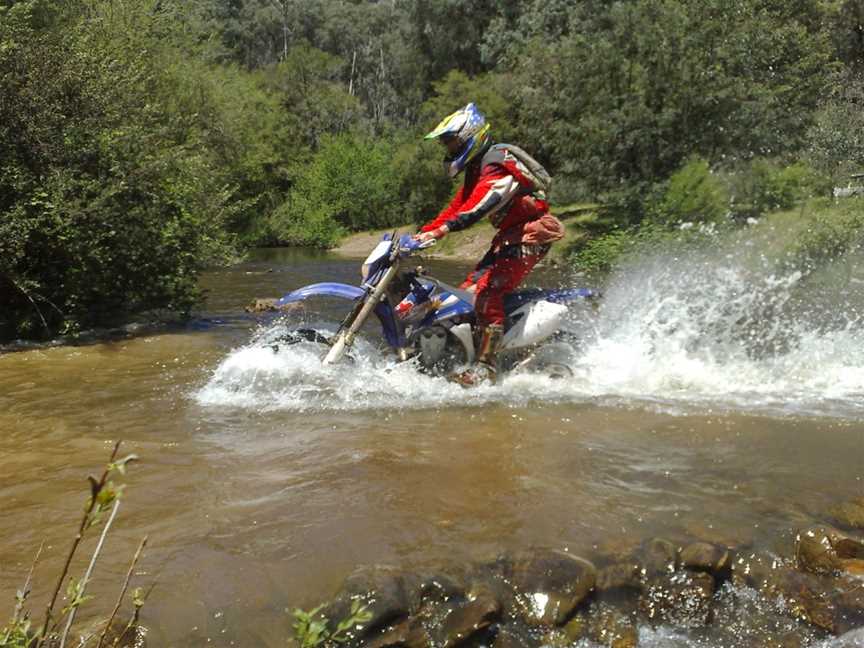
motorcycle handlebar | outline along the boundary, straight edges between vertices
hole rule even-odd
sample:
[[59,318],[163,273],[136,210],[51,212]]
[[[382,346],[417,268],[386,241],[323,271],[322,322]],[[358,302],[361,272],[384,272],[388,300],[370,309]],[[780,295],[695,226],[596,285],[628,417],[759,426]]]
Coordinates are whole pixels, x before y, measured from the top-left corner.
[[418,251],[427,249],[435,245],[437,241],[434,239],[430,239],[423,241],[417,240],[412,235],[404,234],[400,237],[399,248],[400,256],[408,256]]

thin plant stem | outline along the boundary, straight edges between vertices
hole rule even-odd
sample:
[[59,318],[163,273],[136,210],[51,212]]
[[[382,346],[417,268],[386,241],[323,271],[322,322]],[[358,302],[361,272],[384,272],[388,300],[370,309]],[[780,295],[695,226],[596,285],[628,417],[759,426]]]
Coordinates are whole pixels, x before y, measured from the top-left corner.
[[34,571],[44,547],[44,539],[41,543],[32,563],[21,592],[21,596],[18,600],[15,607],[12,619],[12,625],[14,626],[21,617],[24,603],[29,594],[30,585]]
[[[105,539],[116,515],[120,505],[120,501],[118,498],[114,503],[111,513],[104,526],[98,542],[90,561],[88,567],[80,584],[79,598],[82,598],[85,591],[98,557],[101,552]],[[64,648],[67,637],[73,623],[79,606],[75,605],[71,609],[60,640],[60,644],[59,648]]]
[[118,599],[105,627],[103,629],[98,642],[96,648],[102,648],[103,643],[106,635],[110,629],[117,614],[121,606],[133,574],[134,569],[147,542],[148,538],[146,535],[139,545],[130,565]]
[[[116,648],[122,641],[131,629],[138,621],[140,613],[140,606],[136,606],[133,614],[120,636],[116,638],[112,644],[112,647]],[[142,600],[142,606],[145,601],[146,602],[156,585],[155,580],[148,589]]]
[[118,453],[121,441],[117,441],[115,445],[106,468],[98,482],[91,477],[91,499],[79,526],[78,532],[68,553],[62,570],[49,603],[46,608],[45,619],[39,639],[36,645],[38,647],[45,645],[54,607],[67,575],[73,558],[80,544],[92,512],[96,505],[97,495],[106,482],[111,469],[111,465],[114,461]]

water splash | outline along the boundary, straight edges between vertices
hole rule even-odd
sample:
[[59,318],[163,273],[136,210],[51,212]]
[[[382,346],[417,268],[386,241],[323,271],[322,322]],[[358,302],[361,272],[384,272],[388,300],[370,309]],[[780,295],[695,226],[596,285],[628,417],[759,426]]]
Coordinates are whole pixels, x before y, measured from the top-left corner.
[[[719,245],[713,250],[661,251],[625,266],[608,281],[602,306],[593,321],[577,324],[582,343],[572,366],[574,378],[554,381],[535,375],[509,375],[496,387],[466,391],[442,379],[420,374],[412,363],[397,364],[367,339],[356,342],[352,364],[327,367],[320,365],[321,347],[307,344],[273,347],[273,338],[285,332],[282,322],[262,331],[253,342],[230,353],[195,397],[201,404],[302,411],[389,408],[408,409],[502,403],[521,405],[533,402],[567,401],[646,405],[675,413],[711,408],[864,419],[864,328],[843,282],[821,281],[818,295],[814,295],[812,277],[768,261],[756,249]],[[825,285],[834,286],[834,292],[826,297]]]
[[577,389],[591,395],[614,395],[671,402],[710,403],[737,408],[813,414],[838,414],[858,417],[864,414],[860,398],[864,392],[864,331],[852,305],[844,302],[843,289],[839,286],[831,312],[809,299],[807,280],[799,270],[784,270],[762,258],[755,264],[746,254],[725,251],[713,254],[695,253],[677,258],[659,256],[634,263],[612,278],[593,335],[575,366]]

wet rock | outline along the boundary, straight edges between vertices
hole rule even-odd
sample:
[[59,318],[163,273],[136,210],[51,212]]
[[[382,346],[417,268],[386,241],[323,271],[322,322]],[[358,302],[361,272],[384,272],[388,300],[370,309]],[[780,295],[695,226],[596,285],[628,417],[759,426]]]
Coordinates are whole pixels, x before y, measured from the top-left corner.
[[300,308],[299,302],[290,303],[281,306],[277,305],[278,298],[256,298],[244,308],[245,312],[250,313],[283,312],[288,312]]
[[860,559],[845,559],[841,561],[841,570],[845,573],[849,575],[861,578],[864,578],[864,560]]
[[838,634],[842,634],[859,627],[864,627],[864,586],[858,581],[845,581],[840,586],[840,591],[835,593],[832,601],[834,609],[834,622],[833,631]]
[[516,592],[515,599],[516,612],[528,625],[561,625],[565,623],[579,604],[583,602],[592,591],[596,578],[596,568],[588,561],[562,551],[538,550],[514,556],[508,580]]
[[638,631],[634,620],[613,607],[604,605],[592,610],[588,628],[588,635],[594,643],[611,648],[635,648],[638,643]]
[[416,614],[425,608],[436,605],[446,603],[452,600],[466,598],[466,585],[460,580],[446,574],[425,575],[418,579],[415,587],[408,592],[410,612]]
[[417,577],[386,568],[375,567],[359,569],[347,578],[338,597],[322,611],[329,621],[332,630],[342,621],[350,616],[351,601],[359,601],[371,615],[370,620],[362,626],[358,625],[349,632],[359,638],[367,637],[392,624],[399,622],[409,615],[410,601],[409,592],[416,587]]
[[733,549],[737,549],[752,545],[754,540],[751,530],[737,526],[731,527],[718,525],[714,523],[704,523],[697,520],[688,520],[684,526],[684,531],[692,538],[727,547]]
[[775,555],[762,551],[754,551],[747,553],[740,553],[732,563],[732,583],[739,587],[750,587],[761,591],[777,569],[785,567],[784,561]]
[[678,551],[676,546],[668,540],[660,538],[654,538],[647,543],[642,551],[642,564],[647,578],[653,578],[662,574],[669,574],[674,573],[677,567]]
[[698,542],[686,546],[682,551],[680,557],[681,566],[692,571],[702,571],[712,574],[717,580],[725,580],[730,576],[732,560],[729,550],[721,546],[703,542]]
[[758,590],[764,596],[774,599],[781,598],[787,614],[822,629],[836,634],[838,629],[837,608],[832,598],[833,584],[830,579],[824,579],[809,573],[798,571],[778,561],[766,570],[764,564],[758,569],[753,571],[749,584]]
[[587,636],[588,632],[588,626],[589,620],[585,613],[579,612],[570,619],[562,629],[562,631],[571,644],[576,642]]
[[436,632],[436,644],[446,648],[455,648],[464,644],[474,636],[490,627],[501,615],[501,604],[488,588],[482,588],[472,592],[467,601],[452,605],[448,613]]
[[419,619],[411,618],[387,630],[383,631],[380,635],[372,637],[364,644],[365,648],[429,648],[432,644],[431,639]]
[[793,633],[788,633],[778,637],[765,637],[752,646],[755,648],[804,648],[805,644],[804,640],[797,634]]
[[833,648],[861,648],[864,644],[864,628],[860,628],[846,633],[839,637],[831,644]]
[[834,575],[844,570],[843,561],[849,559],[857,560],[864,559],[864,542],[828,526],[815,526],[799,533],[796,537],[795,557],[799,567],[814,574]]
[[622,590],[639,590],[642,586],[642,570],[639,564],[634,562],[625,562],[611,565],[598,570],[596,579],[595,588],[599,596]]
[[864,530],[864,497],[862,497],[833,507],[829,512],[832,518],[841,526],[848,528]]
[[604,562],[616,563],[629,561],[638,551],[641,545],[641,541],[636,537],[624,534],[625,535],[613,535],[598,542],[595,547],[598,556],[602,558]]
[[657,576],[649,581],[639,603],[641,611],[653,622],[663,622],[682,627],[697,627],[707,624],[711,615],[711,604],[715,589],[715,581],[709,573],[680,571],[674,573]]
[[492,648],[539,648],[544,643],[523,627],[507,624],[499,627],[496,633]]

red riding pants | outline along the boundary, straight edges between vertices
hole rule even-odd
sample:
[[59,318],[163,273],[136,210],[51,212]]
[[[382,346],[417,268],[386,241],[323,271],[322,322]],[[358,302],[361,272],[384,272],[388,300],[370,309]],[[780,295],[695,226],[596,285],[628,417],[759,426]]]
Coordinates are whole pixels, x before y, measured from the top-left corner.
[[496,325],[503,325],[505,319],[504,300],[505,296],[516,289],[539,261],[545,256],[549,246],[516,246],[505,248],[497,253],[488,253],[468,276],[460,287],[466,290],[476,289],[475,310],[478,326]]

